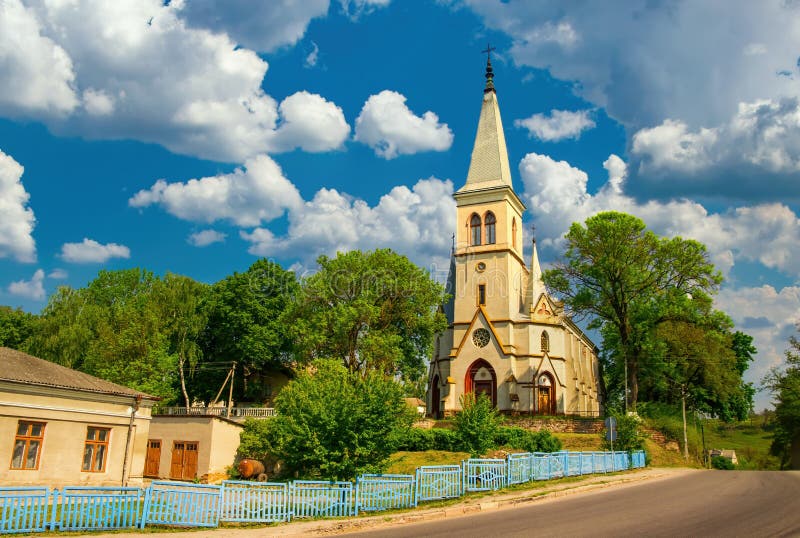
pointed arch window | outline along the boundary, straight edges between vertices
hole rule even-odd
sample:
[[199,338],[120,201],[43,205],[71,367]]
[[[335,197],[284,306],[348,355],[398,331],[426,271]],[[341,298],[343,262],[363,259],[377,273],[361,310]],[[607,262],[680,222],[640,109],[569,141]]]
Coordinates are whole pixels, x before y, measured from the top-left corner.
[[486,244],[496,244],[496,235],[495,231],[496,223],[496,218],[492,212],[488,212],[486,215],[484,220]]
[[543,330],[541,337],[541,351],[542,353],[551,351],[550,350],[550,345],[549,336],[547,332]]
[[512,248],[516,249],[517,247],[517,230],[516,219],[512,217]]
[[473,214],[470,220],[470,243],[473,247],[481,244],[481,219],[477,214]]

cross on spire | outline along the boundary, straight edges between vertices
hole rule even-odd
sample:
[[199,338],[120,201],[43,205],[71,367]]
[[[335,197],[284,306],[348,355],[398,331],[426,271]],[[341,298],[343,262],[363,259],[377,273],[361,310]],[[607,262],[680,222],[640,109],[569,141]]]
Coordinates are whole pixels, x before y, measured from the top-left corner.
[[491,52],[497,49],[489,44],[487,44],[487,48],[481,52],[487,54],[487,62],[485,78],[486,78],[486,85],[483,93],[494,92],[495,90],[493,80],[493,71],[491,63]]
[[535,236],[535,231],[536,229],[535,224],[532,223],[530,228],[531,230],[532,241],[535,245],[536,241]]

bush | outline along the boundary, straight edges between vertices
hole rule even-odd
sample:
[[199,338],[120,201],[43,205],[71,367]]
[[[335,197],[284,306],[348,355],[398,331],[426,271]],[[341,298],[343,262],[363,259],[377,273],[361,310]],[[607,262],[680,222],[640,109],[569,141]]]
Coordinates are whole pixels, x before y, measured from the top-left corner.
[[428,430],[433,433],[433,449],[438,450],[455,452],[453,451],[461,451],[461,440],[455,431],[448,429],[435,428],[437,429]]
[[495,437],[501,420],[491,401],[486,395],[481,394],[477,399],[473,393],[467,393],[460,397],[461,411],[454,418],[455,433],[460,441],[461,448],[474,456],[478,456],[495,447]]
[[398,447],[398,450],[410,451],[424,451],[434,449],[435,441],[433,430],[429,430],[418,428],[411,428],[402,438]]
[[554,452],[561,449],[561,444],[560,440],[551,435],[550,431],[544,430],[536,432],[531,431],[518,427],[499,427],[495,437],[495,442],[496,446],[502,446],[510,448],[522,450],[528,452]]
[[714,456],[711,461],[712,468],[722,470],[734,470],[735,467],[731,459],[725,457],[719,456]]
[[[617,437],[613,444],[614,451],[621,451],[630,452],[640,450],[644,450],[645,446],[646,435],[640,431],[641,419],[634,415],[622,416],[616,416],[617,426]],[[606,439],[607,430],[603,430],[603,436],[604,448],[611,450],[612,446],[611,442]]]
[[369,373],[364,377],[359,373],[350,372],[337,361],[323,360],[314,363],[315,373],[302,372],[282,389],[276,400],[277,417],[264,422],[268,423],[259,434],[265,436],[260,445],[248,440],[249,446],[262,447],[284,461],[287,471],[303,478],[318,478],[332,480],[350,480],[360,473],[382,472],[388,458],[398,447],[402,438],[407,435],[414,418],[412,412],[404,403],[402,387],[391,379],[376,373]]

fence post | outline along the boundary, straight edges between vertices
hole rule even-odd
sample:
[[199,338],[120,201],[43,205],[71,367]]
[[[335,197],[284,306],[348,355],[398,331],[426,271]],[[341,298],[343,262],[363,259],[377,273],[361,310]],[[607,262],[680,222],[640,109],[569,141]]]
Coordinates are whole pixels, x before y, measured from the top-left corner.
[[[48,519],[47,514],[47,509],[45,509],[45,521],[46,519],[45,528],[52,530],[57,530],[58,526],[57,516],[59,501],[59,489],[54,489],[52,493],[52,503],[50,507],[50,515]],[[49,519],[49,522],[46,521]]]
[[150,506],[151,498],[152,486],[148,486],[147,490],[145,492],[145,500],[143,506],[142,513],[139,525],[139,528],[142,529],[145,527],[146,522],[148,518],[148,514]]

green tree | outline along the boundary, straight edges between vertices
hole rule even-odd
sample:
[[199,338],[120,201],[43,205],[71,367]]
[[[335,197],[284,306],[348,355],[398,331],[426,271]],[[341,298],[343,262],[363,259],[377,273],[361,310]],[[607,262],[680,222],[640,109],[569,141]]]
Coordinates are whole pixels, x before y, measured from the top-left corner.
[[[289,328],[281,317],[292,302],[299,289],[294,273],[269,260],[263,259],[257,261],[243,273],[234,273],[213,285],[207,301],[208,323],[201,339],[205,369],[201,368],[197,379],[198,389],[205,399],[213,398],[219,389],[228,366],[232,361],[237,363],[237,376],[234,385],[234,398],[263,401],[271,395],[271,388],[264,380],[265,374],[271,371],[288,371],[293,365]],[[223,363],[224,369],[214,368]]]
[[353,251],[338,254],[335,258],[318,257],[320,270],[303,282],[301,294],[290,317],[300,356],[307,360],[323,357],[338,358],[351,372],[380,372],[387,375],[400,375],[414,383],[424,372],[426,358],[430,355],[433,336],[445,328],[447,322],[436,307],[445,301],[444,287],[430,279],[430,275],[403,256],[386,249],[369,252]]
[[800,340],[792,335],[789,342],[790,347],[786,352],[786,368],[782,371],[774,369],[765,381],[775,397],[775,427],[771,450],[772,454],[779,457],[781,461],[781,468],[789,468],[791,464],[791,453],[793,445],[800,442]]
[[199,342],[199,338],[207,323],[207,311],[204,305],[208,295],[209,286],[184,276],[168,273],[155,287],[154,300],[166,339],[168,353],[175,357],[181,390],[187,410],[192,403],[187,389],[185,370],[188,365],[191,374],[202,357],[202,352]]
[[413,413],[404,402],[401,385],[377,372],[369,372],[365,376],[347,370],[336,360],[315,361],[309,370],[301,372],[283,388],[276,400],[277,415],[265,429],[266,442],[260,445],[248,437],[248,447],[255,451],[272,453],[285,462],[287,471],[298,473],[299,477],[337,480],[350,480],[360,473],[379,472],[385,468],[386,460],[395,450],[403,433],[407,431],[413,420]]
[[485,454],[488,450],[494,448],[501,421],[501,418],[489,398],[485,394],[481,394],[476,398],[475,393],[465,393],[460,398],[461,411],[454,417],[454,429],[461,442],[462,448],[470,453],[475,457]]
[[36,317],[32,314],[26,312],[21,309],[13,309],[9,306],[0,305],[0,346],[22,350],[26,342],[33,332],[33,327]]
[[645,228],[644,222],[633,216],[617,212],[603,212],[587,219],[585,225],[574,223],[566,236],[567,248],[563,259],[544,275],[545,283],[563,298],[570,311],[578,316],[591,318],[589,328],[600,328],[606,346],[614,352],[609,355],[618,367],[613,370],[627,370],[628,388],[627,401],[634,410],[639,396],[640,369],[645,366],[652,330],[660,321],[681,315],[680,306],[687,301],[710,302],[709,294],[717,290],[722,278],[709,261],[705,247],[698,242],[679,238],[661,238]]

